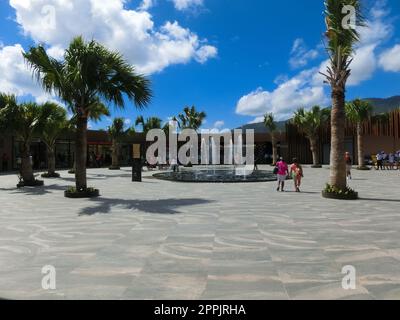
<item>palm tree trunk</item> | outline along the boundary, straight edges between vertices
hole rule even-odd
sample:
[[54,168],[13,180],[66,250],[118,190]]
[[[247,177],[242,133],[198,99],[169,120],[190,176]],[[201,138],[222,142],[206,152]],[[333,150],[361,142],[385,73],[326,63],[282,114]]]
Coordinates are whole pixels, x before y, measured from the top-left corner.
[[271,132],[272,147],[273,155],[272,157],[273,163],[271,164],[275,165],[277,162],[277,156],[278,158],[277,151],[276,140],[275,133]]
[[[71,171],[75,173],[76,171],[76,144],[74,147],[73,165]],[[75,134],[76,136],[76,133]]]
[[88,121],[86,117],[79,116],[77,120],[76,143],[76,151],[75,155],[76,167],[75,175],[76,181],[76,187],[77,191],[86,191],[87,187],[87,176],[86,172],[87,156],[87,123]]
[[35,179],[34,178],[32,165],[30,159],[30,144],[26,142],[23,145],[21,152],[21,167],[20,171],[22,178],[25,183],[29,183],[34,181]]
[[313,162],[313,166],[318,166],[319,164],[318,146],[317,139],[316,137],[310,137],[309,139],[310,143],[310,147],[312,154]]
[[112,149],[112,163],[111,167],[114,168],[118,168],[119,166],[118,159],[119,161],[119,147],[118,142],[114,139],[113,138]]
[[363,168],[364,166],[364,148],[362,132],[362,125],[361,123],[357,123],[357,138],[358,156],[358,164],[359,168]]
[[47,147],[48,157],[48,173],[50,176],[55,174],[55,153],[54,146],[49,146]]
[[344,89],[336,88],[332,88],[332,101],[331,124],[331,148],[330,171],[330,181],[331,185],[343,190],[347,187],[346,176],[345,149],[345,98]]

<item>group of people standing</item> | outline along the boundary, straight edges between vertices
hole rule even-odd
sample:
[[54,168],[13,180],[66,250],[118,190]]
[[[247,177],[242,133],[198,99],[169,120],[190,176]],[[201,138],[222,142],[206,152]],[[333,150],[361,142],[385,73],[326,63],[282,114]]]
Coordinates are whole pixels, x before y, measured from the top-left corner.
[[296,192],[300,192],[300,188],[302,179],[304,177],[303,170],[302,166],[298,162],[297,158],[293,158],[292,163],[290,166],[286,163],[282,157],[280,157],[277,163],[274,171],[277,175],[278,184],[277,191],[285,192],[285,182],[288,176],[291,176],[294,182],[294,187]]
[[[278,185],[277,187],[277,191],[284,192],[285,184],[286,179],[290,176],[293,180],[295,192],[300,192],[301,182],[302,184],[302,179],[304,175],[303,169],[297,158],[293,158],[291,166],[284,161],[283,157],[280,157],[276,165],[274,172],[277,176]],[[351,173],[352,163],[352,159],[349,152],[346,152],[345,156],[346,168],[346,175],[348,179],[352,179]]]
[[399,169],[400,157],[400,150],[396,152],[388,154],[384,151],[379,152],[376,156],[376,169],[379,170],[394,170],[396,166],[396,169]]

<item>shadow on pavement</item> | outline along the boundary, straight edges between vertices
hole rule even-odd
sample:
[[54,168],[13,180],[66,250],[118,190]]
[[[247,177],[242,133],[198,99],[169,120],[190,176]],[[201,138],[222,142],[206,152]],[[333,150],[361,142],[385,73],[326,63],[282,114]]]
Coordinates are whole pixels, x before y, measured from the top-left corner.
[[18,187],[12,188],[0,188],[0,190],[5,191],[11,191],[12,194],[16,194],[37,195],[41,195],[50,194],[54,192],[52,191],[63,191],[67,190],[68,186],[52,185],[45,185],[43,186],[34,187],[30,187],[16,188]]
[[366,201],[383,202],[400,202],[400,199],[388,199],[372,198],[359,198],[359,200]]
[[112,208],[117,207],[124,209],[142,211],[142,212],[158,214],[177,214],[181,213],[178,208],[196,205],[202,205],[214,202],[210,200],[196,198],[186,199],[170,199],[148,200],[135,200],[117,199],[103,198],[100,197],[89,200],[97,205],[96,206],[83,208],[79,213],[79,215],[87,215],[89,216],[97,214],[106,214],[111,213]]

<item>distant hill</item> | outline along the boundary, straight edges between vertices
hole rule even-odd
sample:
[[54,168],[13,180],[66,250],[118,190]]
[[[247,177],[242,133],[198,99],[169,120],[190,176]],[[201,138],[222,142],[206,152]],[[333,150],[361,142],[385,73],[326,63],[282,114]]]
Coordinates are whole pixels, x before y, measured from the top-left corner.
[[[239,128],[240,129],[245,130],[249,130],[253,129],[255,133],[268,133],[268,131],[263,122],[259,123],[247,124]],[[285,130],[285,127],[286,121],[280,121],[282,122],[277,122],[278,130]]]
[[387,112],[400,107],[400,96],[396,96],[384,99],[380,98],[369,98],[365,99],[365,100],[370,102],[374,107],[374,112],[377,113],[382,113]]
[[[378,114],[387,112],[395,109],[400,107],[400,96],[396,96],[388,98],[369,98],[363,99],[370,102],[374,107],[374,113]],[[249,129],[254,129],[256,133],[267,133],[268,131],[263,123],[255,123],[251,124],[246,124],[239,128],[244,130]],[[280,130],[285,130],[285,125],[286,121],[282,121],[277,123]]]

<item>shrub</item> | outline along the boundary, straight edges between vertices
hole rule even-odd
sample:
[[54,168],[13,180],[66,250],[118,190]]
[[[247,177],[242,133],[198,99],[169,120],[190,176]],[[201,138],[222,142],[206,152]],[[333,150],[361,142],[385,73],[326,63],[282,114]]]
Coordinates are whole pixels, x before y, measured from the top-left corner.
[[349,187],[344,188],[346,189],[341,189],[336,187],[329,184],[325,184],[327,185],[323,191],[323,195],[327,197],[335,198],[340,199],[357,199],[358,197],[358,193],[354,190]]

